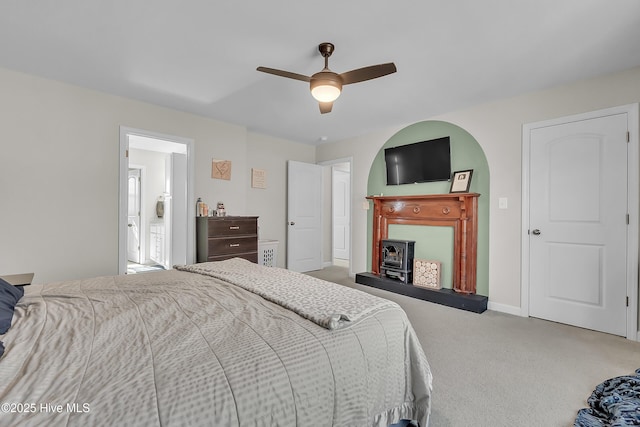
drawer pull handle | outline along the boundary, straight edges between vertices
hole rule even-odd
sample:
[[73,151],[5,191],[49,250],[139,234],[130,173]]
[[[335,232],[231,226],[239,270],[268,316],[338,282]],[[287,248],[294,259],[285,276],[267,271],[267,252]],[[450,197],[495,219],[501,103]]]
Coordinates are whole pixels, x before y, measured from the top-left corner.
[[229,229],[232,230],[239,230],[240,228],[240,226],[230,226]]
[[231,244],[228,246],[233,247],[238,247],[241,245],[238,243],[234,244]]

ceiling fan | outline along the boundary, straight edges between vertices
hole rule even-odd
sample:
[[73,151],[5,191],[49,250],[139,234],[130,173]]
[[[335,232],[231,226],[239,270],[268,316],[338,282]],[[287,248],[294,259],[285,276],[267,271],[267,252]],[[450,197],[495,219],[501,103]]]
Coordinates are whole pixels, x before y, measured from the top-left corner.
[[328,68],[328,59],[334,51],[334,44],[326,42],[320,44],[318,48],[320,53],[324,58],[324,68],[310,77],[295,73],[261,66],[256,69],[258,71],[302,81],[310,83],[310,88],[312,95],[319,103],[320,111],[322,114],[331,112],[333,103],[339,96],[344,85],[361,82],[391,74],[397,71],[396,66],[392,63],[381,64],[360,68],[339,74],[332,71]]

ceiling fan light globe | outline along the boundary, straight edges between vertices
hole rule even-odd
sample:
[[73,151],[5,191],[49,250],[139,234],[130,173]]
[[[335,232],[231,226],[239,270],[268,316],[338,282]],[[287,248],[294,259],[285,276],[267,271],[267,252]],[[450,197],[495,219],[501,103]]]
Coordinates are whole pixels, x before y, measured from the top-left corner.
[[323,84],[315,86],[311,90],[312,95],[318,102],[332,102],[339,97],[341,92],[339,88],[335,86],[328,84]]
[[310,89],[313,97],[320,102],[332,102],[339,97],[342,87],[342,81],[339,75],[326,69],[311,76],[310,85]]

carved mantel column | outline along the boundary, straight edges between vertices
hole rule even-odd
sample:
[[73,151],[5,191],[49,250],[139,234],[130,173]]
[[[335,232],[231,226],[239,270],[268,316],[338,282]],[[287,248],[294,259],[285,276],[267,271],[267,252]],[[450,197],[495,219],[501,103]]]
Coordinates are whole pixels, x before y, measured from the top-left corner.
[[422,225],[433,226],[448,226],[454,229],[453,289],[457,292],[468,294],[476,294],[477,240],[477,201],[480,194],[476,193],[452,193],[447,194],[400,196],[370,196],[366,198],[373,201],[372,273],[380,275],[381,240],[388,238],[388,224]]

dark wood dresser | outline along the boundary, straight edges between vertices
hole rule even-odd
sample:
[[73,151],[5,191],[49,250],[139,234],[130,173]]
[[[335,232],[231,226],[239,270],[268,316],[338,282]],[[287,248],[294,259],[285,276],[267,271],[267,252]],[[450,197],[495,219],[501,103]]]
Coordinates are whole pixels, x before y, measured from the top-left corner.
[[243,258],[255,263],[258,261],[258,227],[257,223],[258,217],[254,216],[226,216],[222,217],[196,217],[197,262],[219,261],[235,257]]

